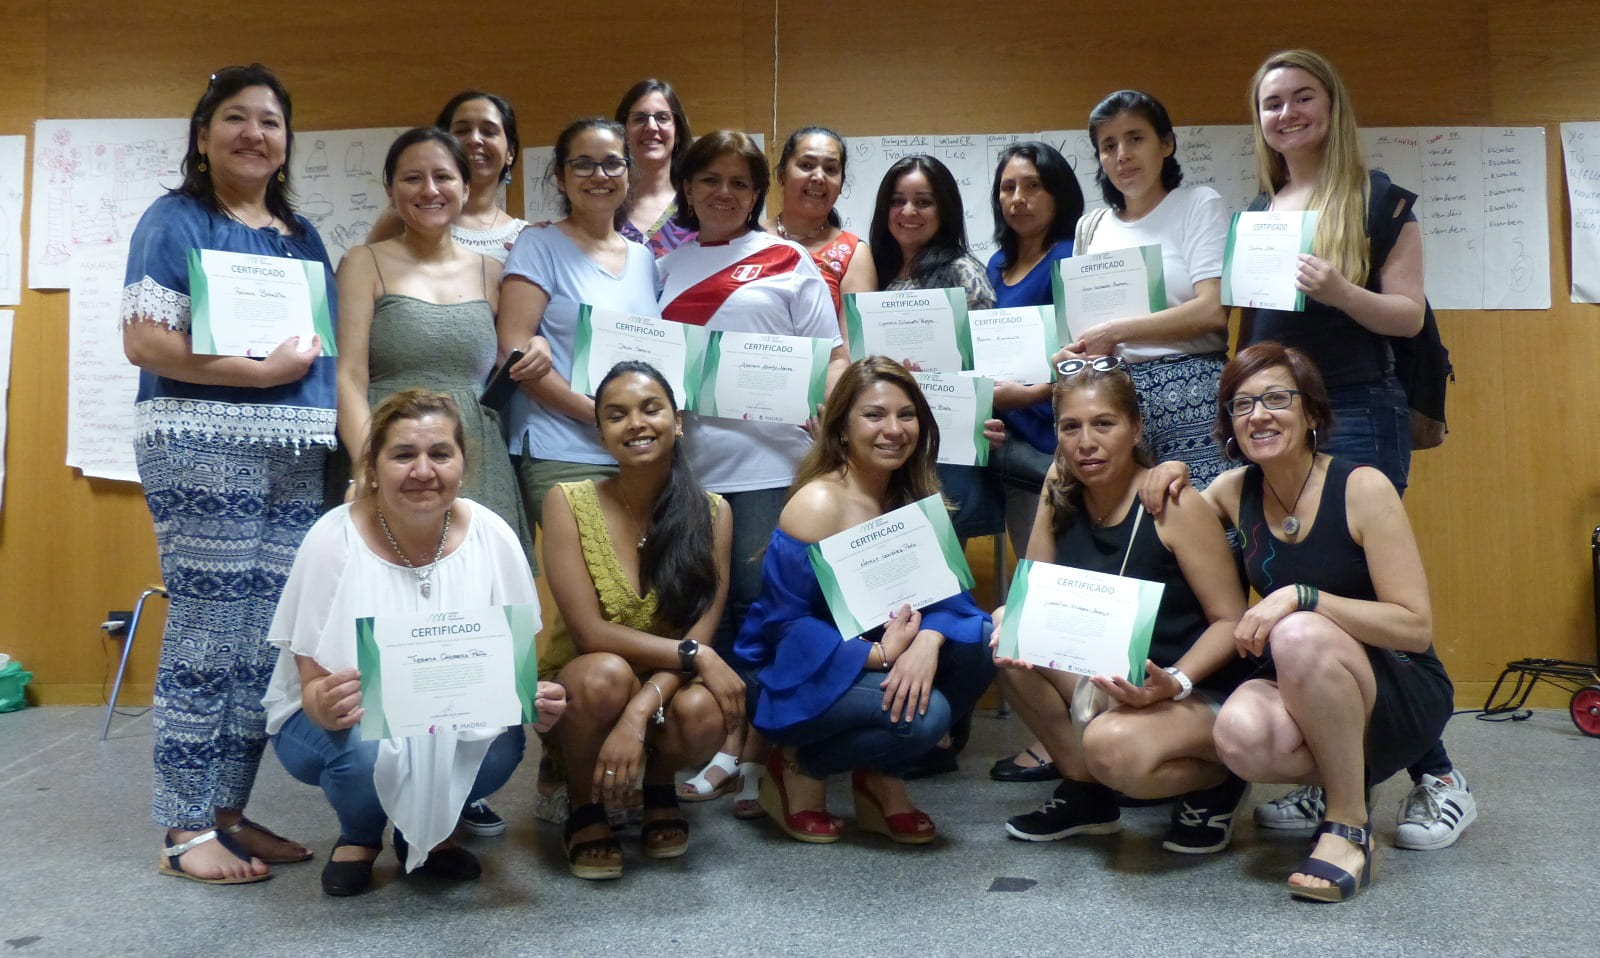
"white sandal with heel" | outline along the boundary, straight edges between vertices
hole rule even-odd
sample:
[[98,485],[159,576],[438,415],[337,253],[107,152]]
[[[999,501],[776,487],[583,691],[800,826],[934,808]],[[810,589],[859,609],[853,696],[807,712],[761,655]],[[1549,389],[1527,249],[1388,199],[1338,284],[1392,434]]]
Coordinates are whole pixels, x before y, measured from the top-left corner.
[[[741,767],[736,756],[726,752],[719,751],[697,775],[679,784],[677,788],[677,796],[680,801],[689,802],[702,802],[718,798],[731,792],[738,787],[739,772]],[[724,780],[713,786],[707,778],[707,773],[714,768],[722,770],[725,774]]]

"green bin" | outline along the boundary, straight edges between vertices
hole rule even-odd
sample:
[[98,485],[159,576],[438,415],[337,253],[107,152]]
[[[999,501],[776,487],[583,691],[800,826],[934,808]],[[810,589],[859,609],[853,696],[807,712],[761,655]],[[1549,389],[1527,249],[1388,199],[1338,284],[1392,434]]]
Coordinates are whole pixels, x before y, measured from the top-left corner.
[[18,662],[10,660],[8,656],[0,654],[0,713],[20,710],[26,706],[25,687],[32,678],[32,673],[24,670]]

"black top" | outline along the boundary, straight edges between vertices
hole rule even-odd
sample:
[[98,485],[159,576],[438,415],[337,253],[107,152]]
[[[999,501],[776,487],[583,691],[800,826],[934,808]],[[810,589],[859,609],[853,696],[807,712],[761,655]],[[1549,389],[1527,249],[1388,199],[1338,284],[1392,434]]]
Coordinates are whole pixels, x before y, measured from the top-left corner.
[[[1069,526],[1055,537],[1055,563],[1101,573],[1118,574],[1164,584],[1147,658],[1162,667],[1173,666],[1207,628],[1209,623],[1201,604],[1183,574],[1176,556],[1161,542],[1153,520],[1147,515],[1139,517],[1141,508],[1136,504],[1116,526],[1095,526],[1084,507],[1080,492],[1072,498],[1077,511]],[[1194,684],[1214,691],[1229,692],[1248,676],[1252,668],[1242,661],[1230,664]],[[1128,556],[1125,570],[1123,564],[1125,552]],[[1130,535],[1134,540],[1129,551]]]
[[[1387,336],[1371,331],[1341,311],[1306,297],[1304,312],[1259,309],[1247,310],[1248,339],[1242,346],[1273,340],[1305,352],[1316,365],[1328,387],[1382,383],[1393,372],[1393,359]],[[1382,171],[1372,171],[1368,204],[1369,272],[1365,288],[1379,292],[1380,270],[1405,223],[1417,222],[1413,207],[1417,195],[1392,184]],[[1248,206],[1251,211],[1265,210],[1269,204],[1267,193],[1262,193]]]
[[1263,493],[1264,474],[1258,465],[1249,466],[1244,476],[1239,507],[1239,529],[1243,538],[1246,572],[1252,587],[1263,598],[1284,585],[1303,583],[1335,595],[1362,600],[1377,600],[1363,548],[1349,536],[1346,503],[1348,479],[1356,464],[1337,458],[1330,460],[1314,522],[1299,542],[1288,542],[1273,538],[1264,512]]

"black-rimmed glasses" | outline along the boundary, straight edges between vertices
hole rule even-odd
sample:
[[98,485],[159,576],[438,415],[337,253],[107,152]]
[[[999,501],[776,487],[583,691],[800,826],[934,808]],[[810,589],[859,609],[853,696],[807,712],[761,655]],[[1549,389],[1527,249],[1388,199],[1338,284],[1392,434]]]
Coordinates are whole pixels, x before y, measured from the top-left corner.
[[1092,369],[1099,372],[1110,372],[1120,368],[1125,370],[1125,365],[1120,358],[1109,356],[1102,356],[1088,359],[1080,358],[1071,358],[1059,361],[1055,367],[1059,377],[1064,378],[1075,375],[1086,369]]
[[653,120],[659,129],[674,126],[674,116],[670,111],[646,112],[631,112],[627,118],[627,125],[635,127],[643,127]]
[[620,176],[627,170],[629,164],[626,159],[613,156],[601,161],[597,161],[587,157],[579,157],[568,160],[566,166],[577,176],[581,178],[592,177],[597,170],[612,178]]
[[1267,410],[1279,410],[1287,408],[1292,404],[1293,397],[1301,392],[1296,389],[1275,389],[1256,395],[1237,395],[1222,403],[1224,409],[1234,418],[1251,414],[1259,401]]

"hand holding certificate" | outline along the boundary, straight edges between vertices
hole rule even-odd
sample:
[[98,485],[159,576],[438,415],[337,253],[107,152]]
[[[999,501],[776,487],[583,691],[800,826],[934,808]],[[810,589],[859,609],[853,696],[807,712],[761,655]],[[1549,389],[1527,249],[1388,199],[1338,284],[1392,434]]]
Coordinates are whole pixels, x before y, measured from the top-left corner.
[[370,617],[356,620],[358,657],[364,713],[359,724],[364,738],[390,738],[500,728],[538,720],[533,704],[537,689],[537,666],[533,640],[540,623],[532,605],[521,604],[470,610]]
[[570,382],[573,391],[589,395],[616,363],[626,361],[645,361],[662,373],[686,409],[692,408],[692,398],[698,390],[698,377],[706,333],[702,328],[660,319],[635,316],[583,303],[579,309]]
[[711,331],[708,336],[700,379],[700,392],[691,406],[702,416],[753,421],[804,424],[825,398],[827,370],[833,344],[827,340],[758,333]]
[[337,355],[324,268],[322,262],[193,248],[188,253],[192,347],[195,354],[264,357],[293,336],[309,344],[313,336],[321,337],[323,356]]
[[1076,342],[1088,329],[1105,322],[1148,315],[1167,308],[1162,252],[1159,243],[1139,247],[1078,255],[1059,260],[1052,276],[1053,296],[1060,340],[1065,343]]
[[841,636],[855,637],[888,621],[905,604],[917,610],[971,588],[974,581],[951,524],[942,496],[934,495],[882,515],[810,545],[808,555]]
[[1242,212],[1234,214],[1227,238],[1222,278],[1221,300],[1224,305],[1291,311],[1304,311],[1305,295],[1296,286],[1298,255],[1312,251],[1318,213],[1314,212]]
[[1018,562],[1001,628],[997,655],[1042,667],[1089,676],[1123,676],[1134,686],[1143,685],[1146,659],[1164,584],[1024,559]]
[[972,347],[965,290],[958,288],[871,293],[851,293],[845,295],[846,321],[852,361],[871,355],[882,355],[898,361],[910,360],[924,369],[946,371],[972,369]]

